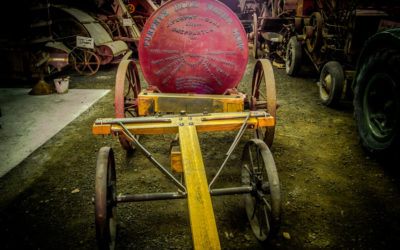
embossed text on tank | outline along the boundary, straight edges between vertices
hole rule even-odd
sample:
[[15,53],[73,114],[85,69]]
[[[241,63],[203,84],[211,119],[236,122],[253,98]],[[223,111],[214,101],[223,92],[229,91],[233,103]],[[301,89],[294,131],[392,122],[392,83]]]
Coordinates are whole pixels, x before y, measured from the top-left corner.
[[169,2],[158,9],[148,20],[142,31],[139,46],[139,59],[143,74],[148,82],[162,91],[168,93],[222,94],[226,90],[237,86],[245,71],[248,57],[248,44],[246,34],[238,18],[230,9],[220,2],[213,0],[190,1],[179,0]]

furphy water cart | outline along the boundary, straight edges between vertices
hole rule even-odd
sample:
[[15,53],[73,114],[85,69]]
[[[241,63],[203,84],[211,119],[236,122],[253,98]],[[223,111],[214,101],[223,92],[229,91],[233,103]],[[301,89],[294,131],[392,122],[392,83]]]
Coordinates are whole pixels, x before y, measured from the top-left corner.
[[[280,223],[280,184],[273,157],[269,149],[273,141],[275,127],[276,99],[275,84],[271,63],[267,60],[258,60],[255,66],[251,93],[247,95],[236,90],[236,88],[245,71],[248,58],[248,44],[246,34],[239,20],[231,10],[220,2],[212,0],[192,1],[170,1],[153,13],[144,26],[139,44],[139,59],[142,72],[149,84],[146,90],[141,89],[138,71],[134,62],[126,59],[120,63],[116,77],[115,98],[115,110],[116,118],[98,118],[93,125],[93,133],[100,135],[111,134],[119,137],[122,147],[128,150],[136,148],[178,188],[177,192],[152,193],[127,195],[117,194],[115,168],[113,150],[108,147],[101,148],[98,154],[96,173],[95,200],[96,230],[99,248],[104,249],[114,249],[116,240],[116,205],[121,202],[130,202],[175,199],[187,199],[193,243],[195,249],[221,249],[211,200],[211,196],[244,194],[246,212],[255,236],[261,241],[266,240],[270,231]],[[211,181],[207,180],[197,133],[201,132],[228,131],[239,130],[220,167]],[[241,177],[242,185],[238,187],[212,188],[247,128],[254,131],[255,138],[248,141],[244,148],[241,166]],[[171,144],[170,156],[172,170],[183,175],[184,182],[180,181],[154,158],[150,152],[139,142],[138,135],[177,134],[177,140]]]

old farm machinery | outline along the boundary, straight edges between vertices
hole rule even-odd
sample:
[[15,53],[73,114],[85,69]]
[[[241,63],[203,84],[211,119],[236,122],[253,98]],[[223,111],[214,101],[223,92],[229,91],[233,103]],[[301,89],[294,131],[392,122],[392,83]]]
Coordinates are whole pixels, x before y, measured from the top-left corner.
[[253,33],[250,37],[253,41],[253,49],[255,57],[267,57],[273,60],[280,60],[285,62],[286,73],[291,76],[296,76],[301,69],[301,65],[309,61],[319,73],[319,96],[324,105],[332,107],[338,106],[342,100],[348,100],[353,98],[354,114],[361,143],[369,153],[384,154],[398,150],[399,142],[400,101],[398,84],[399,78],[395,68],[399,68],[398,49],[400,18],[400,7],[396,1],[352,1],[330,0],[291,0],[289,1],[255,1],[256,5],[254,12]]
[[[150,16],[144,27],[139,44],[139,59],[142,72],[150,86],[146,89],[141,89],[137,67],[133,60],[125,60],[120,63],[116,77],[115,100],[115,110],[116,118],[101,118],[96,120],[93,126],[93,133],[100,135],[111,134],[117,136],[125,149],[135,148],[139,151],[177,187],[178,191],[170,192],[123,195],[116,191],[115,163],[112,149],[108,147],[101,148],[97,159],[95,193],[95,206],[96,230],[99,248],[104,249],[114,249],[116,240],[116,207],[117,203],[174,199],[187,199],[194,249],[220,249],[220,242],[210,196],[244,194],[246,212],[252,229],[258,240],[265,241],[271,231],[279,225],[280,215],[280,184],[273,157],[269,149],[273,141],[275,126],[276,102],[275,84],[271,63],[267,60],[260,60],[256,63],[252,83],[252,91],[249,95],[239,92],[236,88],[246,68],[248,56],[247,37],[242,25],[229,8],[217,1],[211,0],[197,1],[175,0],[162,6]],[[238,130],[237,135],[225,156],[224,160],[211,180],[207,179],[197,133],[216,131],[231,131]],[[152,154],[138,141],[138,135],[176,134],[178,139],[172,144],[170,152],[172,171],[183,176],[184,182],[180,181],[154,158]],[[214,186],[232,154],[246,130],[253,130],[255,137],[245,144],[241,166],[241,186],[235,187],[215,188]]]
[[136,51],[140,36],[140,32],[146,20],[154,10],[158,8],[151,0],[134,0],[130,1],[126,4],[121,0],[116,0],[105,3],[103,0],[96,10],[90,5],[83,4],[78,7],[68,7],[64,5],[59,5],[51,4],[49,0],[42,3],[38,3],[31,8],[32,22],[31,26],[32,30],[32,47],[34,58],[35,66],[45,68],[46,74],[50,75],[55,72],[59,72],[63,68],[71,64],[77,72],[84,75],[93,75],[98,71],[101,65],[112,64],[118,64],[124,58],[128,58],[132,53],[128,51]]
[[250,36],[253,43],[253,53],[256,58],[269,58],[275,62],[284,64],[287,75],[296,76],[301,69],[301,65],[305,62],[310,61],[316,71],[320,73],[319,90],[322,103],[328,106],[335,106],[343,99],[351,96],[350,88],[347,83],[352,81],[358,56],[365,41],[379,31],[393,27],[400,27],[400,23],[398,18],[399,8],[398,4],[392,1],[381,1],[377,2],[365,1],[317,0],[275,0],[271,1],[255,1],[253,19],[253,31]]

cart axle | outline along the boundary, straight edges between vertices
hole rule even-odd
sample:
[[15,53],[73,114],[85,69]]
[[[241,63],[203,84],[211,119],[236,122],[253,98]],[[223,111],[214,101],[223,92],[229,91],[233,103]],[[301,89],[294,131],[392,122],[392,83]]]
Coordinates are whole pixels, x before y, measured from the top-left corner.
[[[149,193],[129,195],[119,195],[116,199],[116,203],[131,202],[136,202],[151,201],[164,200],[183,199],[188,198],[186,194],[179,192],[168,192],[164,193]],[[243,187],[236,187],[226,188],[214,189],[210,190],[210,195],[213,196],[231,195],[240,194],[244,194],[253,192],[253,187],[249,186],[245,186]]]

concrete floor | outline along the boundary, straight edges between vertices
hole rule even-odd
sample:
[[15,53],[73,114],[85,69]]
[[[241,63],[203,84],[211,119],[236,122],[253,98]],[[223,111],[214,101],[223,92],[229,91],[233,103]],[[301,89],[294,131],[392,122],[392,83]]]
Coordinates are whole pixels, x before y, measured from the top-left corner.
[[70,89],[68,93],[64,94],[38,95],[34,96],[28,94],[30,89],[21,88],[15,89],[0,89],[0,107],[1,111],[0,124],[0,178],[23,160],[44,143],[91,106],[99,99],[111,90],[97,89]]

